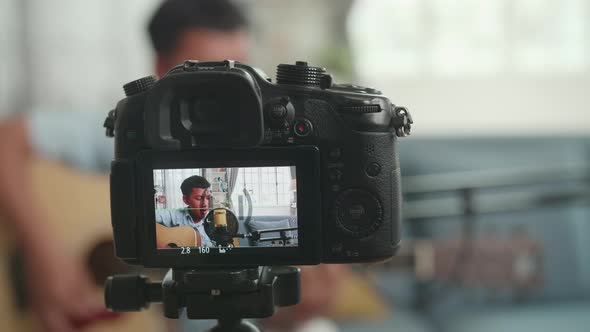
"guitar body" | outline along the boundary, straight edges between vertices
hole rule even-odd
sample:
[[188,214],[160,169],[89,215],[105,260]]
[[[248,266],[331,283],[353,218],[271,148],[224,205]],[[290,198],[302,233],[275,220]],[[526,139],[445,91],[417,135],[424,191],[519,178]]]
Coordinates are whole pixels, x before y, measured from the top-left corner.
[[189,226],[167,227],[156,223],[156,236],[157,248],[161,248],[192,247],[201,247],[201,238],[199,233],[194,228]]
[[[35,201],[45,216],[42,222],[50,224],[59,235],[58,239],[74,258],[86,267],[89,254],[96,245],[112,238],[112,228],[110,220],[109,185],[108,175],[90,174],[66,167],[59,163],[40,160],[33,160],[30,171],[34,189]],[[22,311],[16,306],[14,284],[11,280],[10,255],[15,252],[16,244],[11,240],[15,238],[4,225],[8,223],[2,222],[0,226],[0,293],[0,319],[3,331],[40,331],[35,319],[28,310]],[[156,306],[141,312],[125,314],[119,319],[101,322],[89,326],[84,331],[103,332],[134,331],[153,332],[165,330],[162,311]],[[102,297],[103,289],[97,286],[96,297]],[[111,255],[106,260],[119,261]]]

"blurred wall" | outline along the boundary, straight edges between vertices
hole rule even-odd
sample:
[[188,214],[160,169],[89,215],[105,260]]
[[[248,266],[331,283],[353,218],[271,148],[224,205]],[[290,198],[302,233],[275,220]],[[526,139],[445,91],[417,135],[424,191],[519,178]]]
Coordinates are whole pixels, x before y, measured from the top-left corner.
[[[252,63],[274,76],[276,64],[304,59],[327,68],[335,75],[337,82],[354,82],[379,88],[397,104],[409,106],[416,121],[414,135],[532,135],[536,134],[575,135],[585,134],[590,128],[590,117],[588,113],[590,77],[590,0],[416,0],[351,0],[299,1],[237,0],[245,9],[252,23]],[[121,84],[152,72],[152,56],[145,30],[146,23],[159,0],[95,1],[58,0],[49,2],[38,0],[5,0],[0,3],[0,107],[13,109],[74,110],[109,110],[122,95]]]
[[326,67],[335,77],[338,82],[347,82],[354,78],[346,26],[348,12],[354,0],[325,0],[319,1],[309,0],[287,1],[265,0],[245,0],[241,1],[252,22],[253,41],[251,53],[252,57],[252,62],[274,77],[276,65],[280,63],[293,63],[298,60],[306,60],[311,65]]
[[[121,85],[131,80],[152,73],[152,55],[146,30],[146,24],[160,0],[92,1],[58,0],[49,2],[40,0],[8,0],[0,3],[0,20],[3,28],[0,32],[2,64],[0,95],[4,101],[0,106],[19,109],[57,110],[72,109],[83,111],[109,108],[123,96]],[[236,0],[250,18],[252,29],[251,63],[263,69],[273,77],[276,64],[301,60],[306,60],[329,67],[331,71],[346,79],[352,75],[346,38],[346,14],[353,0],[332,0],[319,2],[307,0],[294,2],[263,0]],[[9,94],[12,101],[6,101]]]
[[2,71],[0,77],[1,106],[29,109],[95,109],[99,107],[111,107],[122,95],[121,85],[127,81],[151,73],[151,57],[144,26],[157,0],[95,1],[58,0],[53,1],[29,0],[9,0],[0,2],[0,17],[3,27],[1,34]]
[[348,28],[351,37],[354,63],[361,82],[381,88],[396,103],[409,106],[417,123],[414,134],[485,135],[553,134],[557,135],[586,134],[590,128],[589,94],[590,80],[590,0],[564,0],[560,1],[540,0],[426,0],[416,1],[394,0],[356,0],[350,14]]
[[[23,25],[19,21],[22,11],[22,7],[19,0],[8,0],[0,2],[0,110],[5,109],[12,109],[22,107],[19,103],[22,103],[24,96],[23,92],[24,88],[24,81],[18,78],[19,69],[26,70],[25,68],[19,68],[20,60],[24,54],[24,44],[20,38],[23,34]],[[1,110],[0,114],[4,114]]]

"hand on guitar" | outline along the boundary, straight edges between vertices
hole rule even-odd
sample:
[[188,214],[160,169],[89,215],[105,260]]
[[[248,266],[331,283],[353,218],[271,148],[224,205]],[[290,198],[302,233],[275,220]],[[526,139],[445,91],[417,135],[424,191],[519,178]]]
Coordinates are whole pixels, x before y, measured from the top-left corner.
[[75,260],[66,253],[57,243],[52,240],[45,242],[28,245],[24,252],[28,291],[31,307],[41,323],[41,331],[54,332],[68,332],[79,331],[87,325],[99,319],[111,318],[116,316],[107,312],[101,296],[82,263]]
[[29,172],[30,148],[24,118],[16,117],[0,122],[0,154],[4,158],[0,164],[0,214],[5,227],[13,231],[14,237],[24,256],[26,283],[30,304],[41,324],[41,331],[54,332],[68,332],[79,331],[81,327],[96,318],[105,318],[106,309],[99,292],[93,284],[82,263],[69,256],[69,252],[59,244],[59,235],[45,222],[44,213],[38,204],[39,200],[33,192],[32,178]]

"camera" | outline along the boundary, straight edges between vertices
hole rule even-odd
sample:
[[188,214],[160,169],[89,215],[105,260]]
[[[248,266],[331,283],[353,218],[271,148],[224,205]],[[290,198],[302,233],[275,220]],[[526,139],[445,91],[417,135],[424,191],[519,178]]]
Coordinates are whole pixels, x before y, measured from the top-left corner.
[[115,137],[115,157],[112,163],[110,181],[112,222],[116,255],[127,263],[155,267],[189,268],[200,267],[242,267],[272,265],[369,262],[383,260],[394,255],[400,241],[401,200],[400,173],[396,144],[397,138],[410,134],[412,119],[406,108],[396,106],[376,89],[349,84],[336,84],[324,68],[311,66],[304,62],[278,65],[276,84],[259,69],[236,61],[227,60],[216,62],[187,61],[175,67],[159,80],[150,75],[124,85],[125,96],[109,114],[105,122],[107,136]]

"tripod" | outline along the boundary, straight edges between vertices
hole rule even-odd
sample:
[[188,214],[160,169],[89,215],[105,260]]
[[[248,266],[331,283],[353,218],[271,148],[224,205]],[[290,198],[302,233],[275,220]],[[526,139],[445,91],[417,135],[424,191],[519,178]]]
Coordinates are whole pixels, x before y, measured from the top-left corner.
[[188,319],[218,319],[218,325],[212,328],[211,332],[254,332],[260,330],[251,323],[242,321],[243,318],[263,318],[273,315],[277,306],[287,306],[299,303],[300,287],[300,270],[295,267],[283,266],[253,268],[206,270],[186,269],[170,269],[162,282],[151,282],[147,277],[139,275],[122,275],[110,276],[105,283],[105,301],[108,308],[115,312],[138,311],[146,307],[152,302],[163,302],[164,314],[167,318],[178,319],[181,310],[185,307]]

